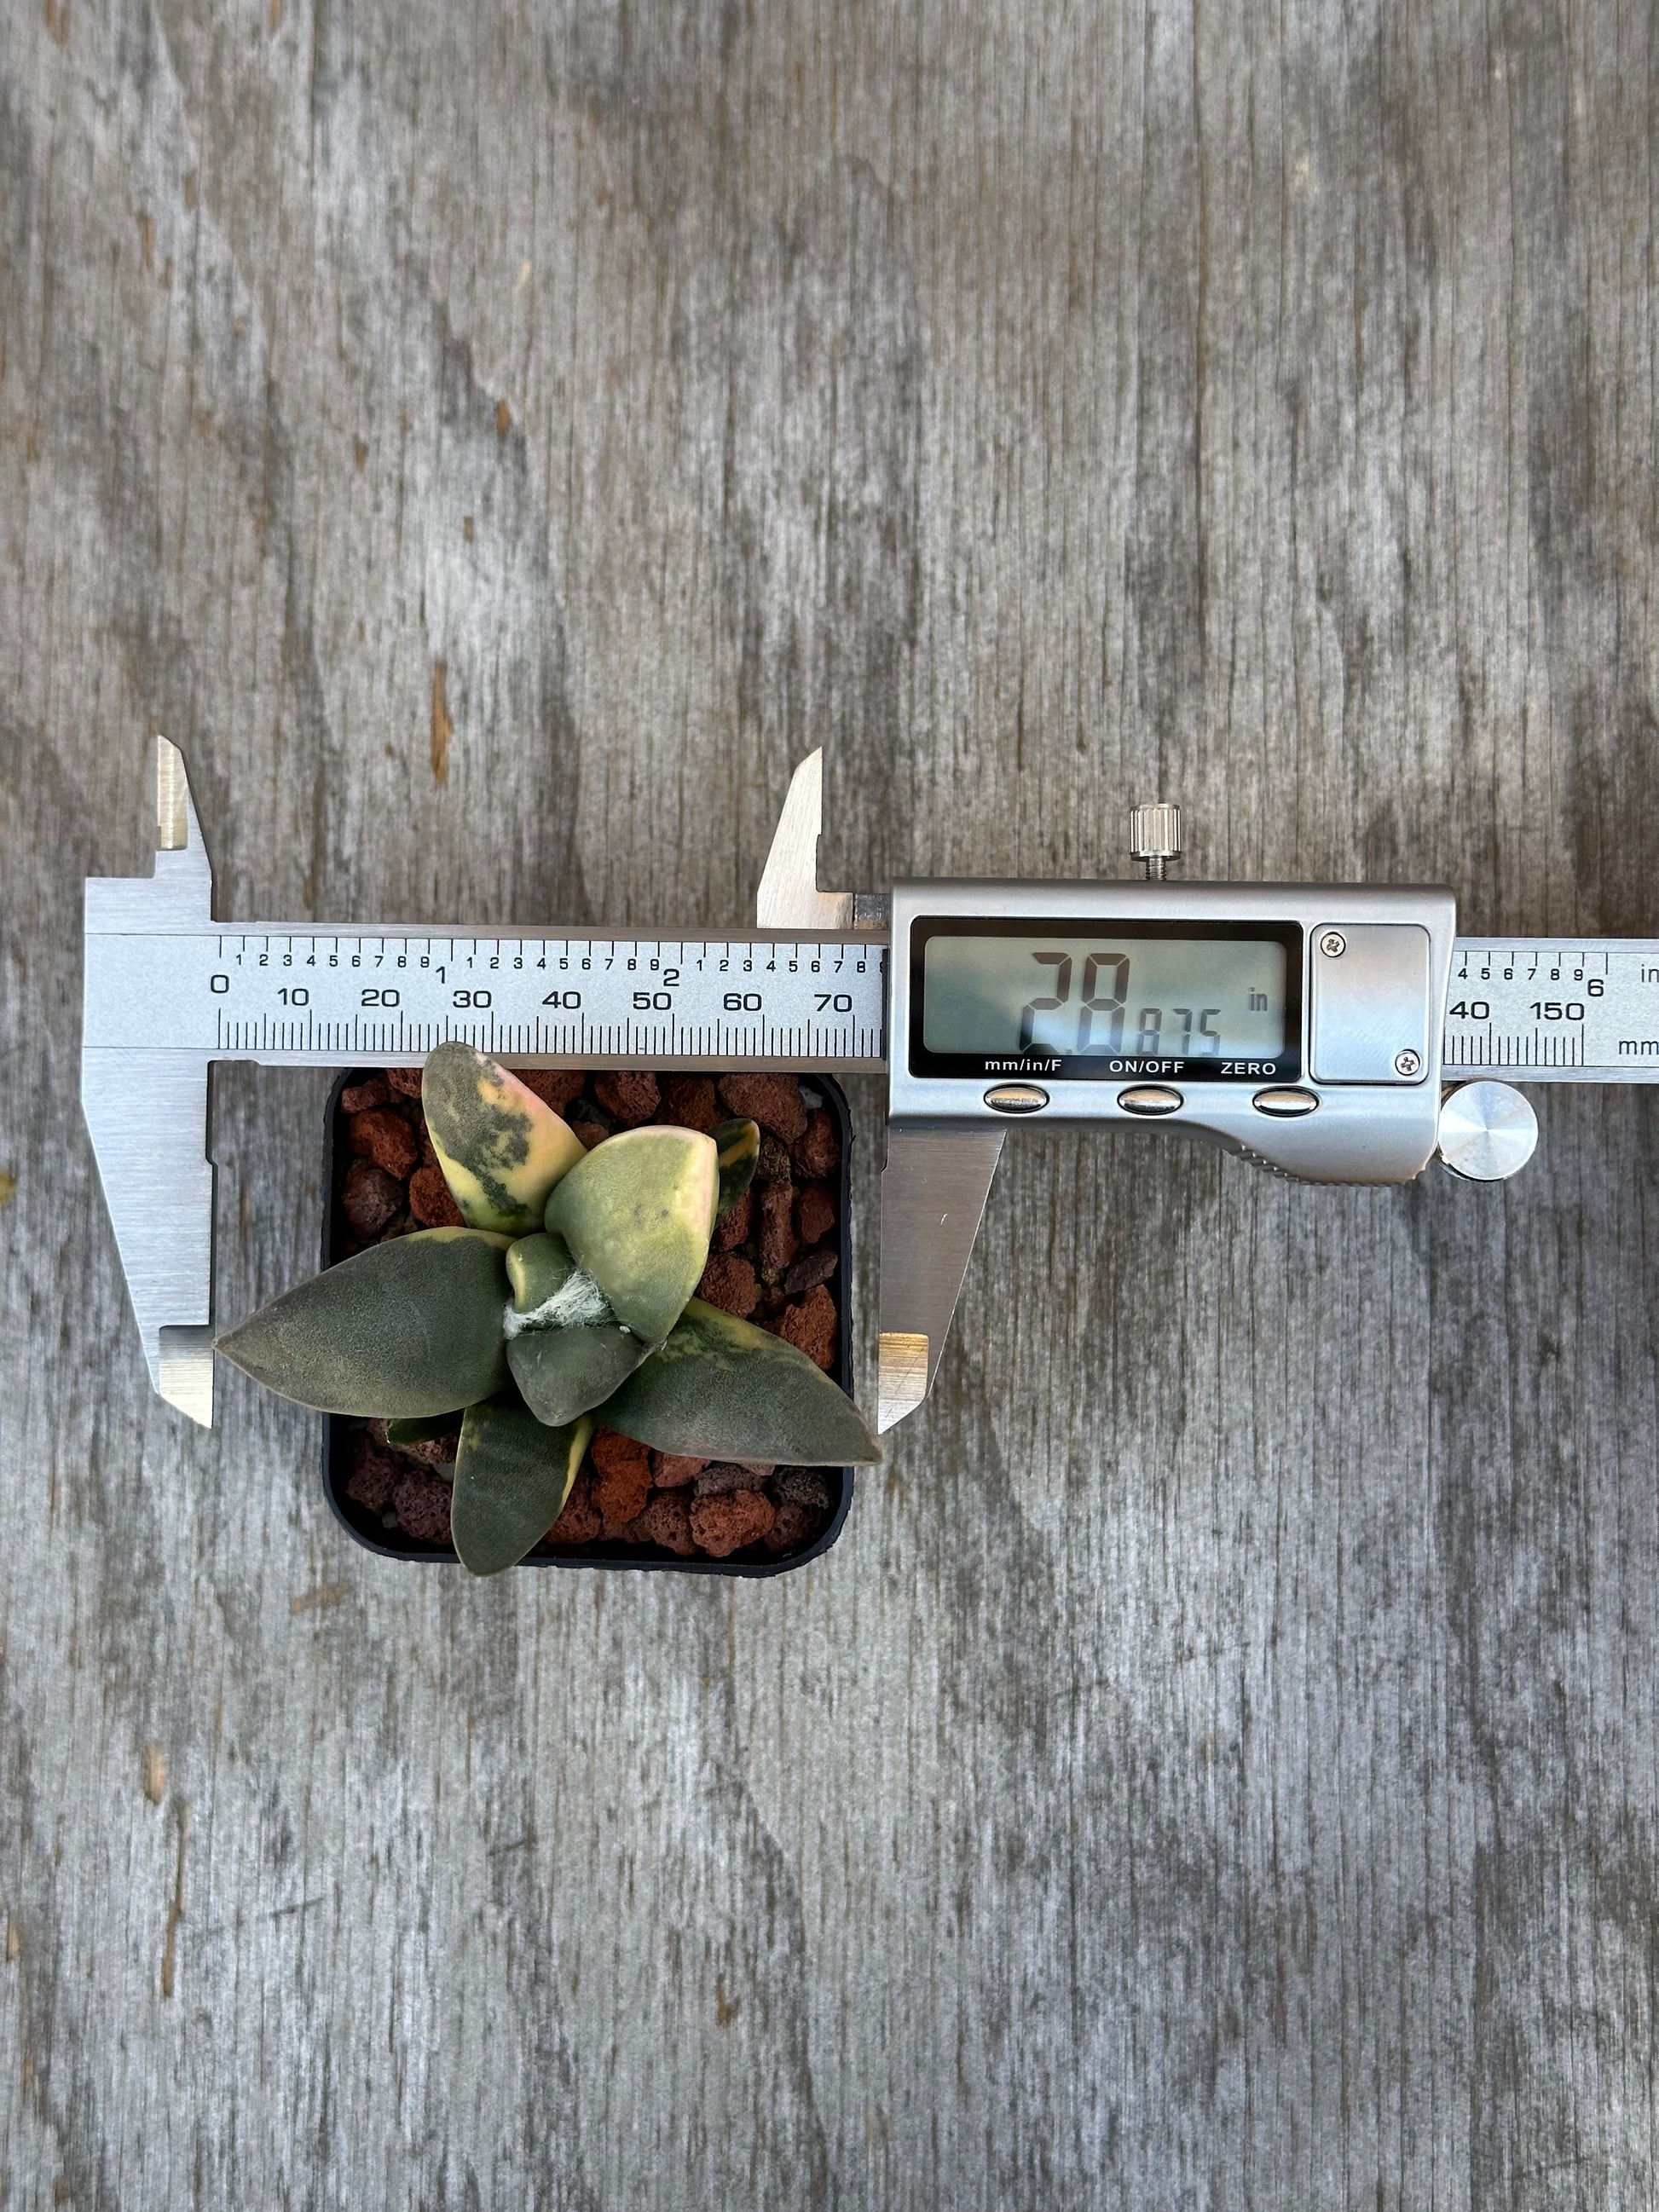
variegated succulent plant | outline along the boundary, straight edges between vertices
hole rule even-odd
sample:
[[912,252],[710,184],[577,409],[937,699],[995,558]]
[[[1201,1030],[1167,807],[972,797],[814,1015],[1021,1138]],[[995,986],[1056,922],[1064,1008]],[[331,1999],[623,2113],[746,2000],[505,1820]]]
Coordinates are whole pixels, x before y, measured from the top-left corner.
[[755,1122],[732,1121],[709,1133],[665,1125],[630,1128],[588,1152],[565,1121],[506,1068],[468,1046],[450,1042],[430,1054],[422,1074],[422,1106],[439,1164],[466,1227],[428,1229],[371,1247],[281,1296],[217,1340],[224,1355],[270,1389],[324,1412],[385,1419],[390,1443],[407,1443],[448,1426],[464,1408],[453,1481],[451,1534],[461,1561],[481,1576],[513,1565],[544,1535],[562,1510],[596,1423],[665,1453],[751,1462],[876,1463],[879,1447],[850,1399],[794,1345],[695,1297],[715,1224],[749,1185],[759,1152]]

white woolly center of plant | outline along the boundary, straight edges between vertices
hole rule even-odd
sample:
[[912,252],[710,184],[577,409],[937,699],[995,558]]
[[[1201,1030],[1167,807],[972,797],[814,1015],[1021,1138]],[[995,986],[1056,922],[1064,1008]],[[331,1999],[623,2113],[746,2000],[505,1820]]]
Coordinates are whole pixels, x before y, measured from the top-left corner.
[[519,1313],[509,1302],[505,1316],[504,1332],[509,1339],[526,1331],[552,1327],[578,1327],[614,1318],[610,1304],[599,1285],[590,1274],[578,1267],[554,1295],[527,1312]]

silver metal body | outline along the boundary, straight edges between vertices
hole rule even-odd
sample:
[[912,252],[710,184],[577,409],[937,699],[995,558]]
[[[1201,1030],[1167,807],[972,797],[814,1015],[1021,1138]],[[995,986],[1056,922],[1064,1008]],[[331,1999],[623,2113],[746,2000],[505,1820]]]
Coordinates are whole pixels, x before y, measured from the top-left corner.
[[[1455,949],[1455,897],[1443,888],[985,881],[901,883],[892,893],[889,1022],[889,1150],[882,1190],[878,1421],[884,1429],[919,1406],[931,1387],[1006,1131],[1046,1123],[1160,1132],[1211,1143],[1285,1175],[1316,1182],[1388,1183],[1412,1180],[1434,1155],[1440,1100],[1440,1011]],[[1188,1081],[1186,1061],[1103,1060],[1100,1078],[1048,1082],[1042,1053],[975,1075],[937,1076],[912,1071],[920,980],[914,950],[921,926],[943,917],[997,923],[1042,919],[1109,933],[1113,923],[1285,924],[1295,930],[1299,972],[1298,1078],[1291,1085],[1241,1066],[1236,1080]],[[1298,1114],[1282,1111],[1286,1092],[1312,1103]]]
[[[1511,1174],[1530,1156],[1536,1121],[1509,1085],[1486,1079],[1443,1100],[1443,1078],[1498,1069],[1512,1081],[1659,1081],[1659,943],[1457,939],[1449,890],[1340,886],[974,881],[902,884],[890,896],[820,892],[816,881],[823,769],[816,753],[798,768],[761,887],[759,929],[689,938],[562,929],[495,932],[215,922],[210,868],[179,752],[158,738],[154,876],[87,882],[82,1100],[153,1385],[185,1413],[211,1424],[213,1172],[208,1155],[208,1070],[215,1059],[326,1066],[415,1063],[445,1037],[464,1038],[521,1064],[888,1070],[890,1126],[882,1195],[878,1419],[884,1429],[921,1404],[931,1386],[1007,1130],[1042,1121],[1184,1134],[1306,1182],[1386,1183],[1409,1181],[1435,1156],[1479,1180]],[[912,1071],[912,933],[928,916],[1079,924],[1273,925],[1295,950],[1298,1003],[1291,1067],[1271,1074],[1124,1059],[1062,1080],[1026,1052],[974,1079]],[[1136,823],[1145,863],[1165,866],[1181,841],[1177,811],[1168,807]]]
[[[1044,1081],[1040,1053],[996,1078],[915,1075],[907,1050],[914,1018],[911,933],[923,918],[1043,919],[1083,924],[1108,936],[1113,922],[1289,923],[1303,938],[1301,1085],[1318,1100],[1316,1111],[1285,1120],[1253,1104],[1267,1079],[1253,1073],[1183,1087],[1182,1066],[1172,1059],[1144,1067],[1129,1058],[1104,1061],[1099,1079],[1054,1082],[1047,1108],[1019,1115],[1018,1127],[1052,1121],[1124,1128],[1148,1126],[1118,1102],[1125,1089],[1153,1079],[1182,1092],[1182,1107],[1157,1121],[1158,1130],[1207,1141],[1307,1181],[1388,1183],[1419,1174],[1434,1152],[1441,1067],[1438,1018],[1455,945],[1455,897],[1445,889],[1113,882],[965,882],[900,884],[893,893],[888,1034],[890,1119],[896,1124],[1012,1125],[985,1097],[997,1080]],[[1311,940],[1340,925],[1349,947],[1339,961],[1318,953]],[[1415,1048],[1422,1064],[1405,1077],[1392,1066],[1399,1051]],[[1355,990],[1339,989],[1332,972],[1356,969]]]
[[1460,939],[1455,949],[1444,1017],[1444,1063],[1449,1079],[1493,1074],[1514,1082],[1646,1083],[1659,1080],[1659,944],[1650,939]]
[[1437,1150],[1443,1164],[1464,1180],[1490,1182],[1505,1180],[1519,1171],[1531,1158],[1538,1140],[1537,1115],[1523,1095],[1507,1084],[1484,1079],[1461,1085],[1446,1095],[1440,1111]]
[[1181,809],[1172,803],[1162,801],[1131,809],[1129,849],[1148,880],[1164,880],[1170,865],[1180,859],[1182,850],[1182,830]]

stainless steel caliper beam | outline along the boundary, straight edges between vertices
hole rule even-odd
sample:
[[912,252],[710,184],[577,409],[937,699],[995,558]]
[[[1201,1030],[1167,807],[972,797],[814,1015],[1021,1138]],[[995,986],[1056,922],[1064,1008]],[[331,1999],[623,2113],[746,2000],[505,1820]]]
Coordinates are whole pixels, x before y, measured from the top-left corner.
[[[324,1066],[412,1063],[450,1036],[528,1065],[880,1070],[888,1075],[887,1153],[882,1176],[878,1419],[885,1429],[921,1403],[931,1389],[1010,1122],[1150,1128],[1207,1139],[1278,1172],[1318,1182],[1408,1181],[1434,1157],[1476,1180],[1512,1174],[1531,1155],[1537,1123],[1515,1083],[1659,1081],[1659,945],[1649,941],[1456,939],[1452,895],[1441,888],[1171,884],[1181,832],[1176,808],[1139,810],[1136,847],[1152,881],[920,883],[874,896],[819,890],[822,758],[815,752],[796,769],[759,887],[756,929],[695,934],[215,922],[209,860],[179,750],[157,739],[154,875],[87,882],[82,1103],[154,1387],[192,1419],[210,1424],[213,1177],[207,1145],[209,1065],[216,1058]],[[931,935],[949,928],[1034,941],[1069,933],[1282,939],[1296,981],[1282,1081],[1252,1064],[1170,1059],[1156,1064],[1099,1056],[1070,1067],[1036,1049],[973,1074],[939,1066],[925,1040],[921,974]]]

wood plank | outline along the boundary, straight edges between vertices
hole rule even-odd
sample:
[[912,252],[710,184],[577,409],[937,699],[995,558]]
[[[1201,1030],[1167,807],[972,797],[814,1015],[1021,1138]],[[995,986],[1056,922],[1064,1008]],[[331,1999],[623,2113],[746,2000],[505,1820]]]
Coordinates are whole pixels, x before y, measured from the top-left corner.
[[[866,887],[912,870],[1119,872],[1127,805],[1166,793],[1188,808],[1192,873],[1453,881],[1471,926],[1510,931],[1657,931],[1655,18],[1643,8],[1063,5],[532,5],[40,0],[0,20],[1,1168],[0,1431],[10,1553],[1,1593],[0,2201],[20,2205],[465,2205],[1637,2207],[1654,2204],[1658,1621],[1656,1103],[1639,1093],[1542,1094],[1540,1158],[1506,1189],[1307,1190],[1170,1144],[1024,1134],[1000,1180],[939,1388],[823,1563],[767,1585],[540,1572],[481,1589],[355,1551],[315,1480],[320,1425],[228,1376],[211,1436],[149,1399],[75,1100],[80,878],[142,866],[143,738],[161,727],[188,750],[227,915],[709,925],[742,921],[793,760],[828,745],[827,882]],[[240,1312],[312,1263],[321,1077],[233,1070],[218,1089],[222,1313]],[[864,1314],[870,1314],[879,1090],[858,1082]]]

